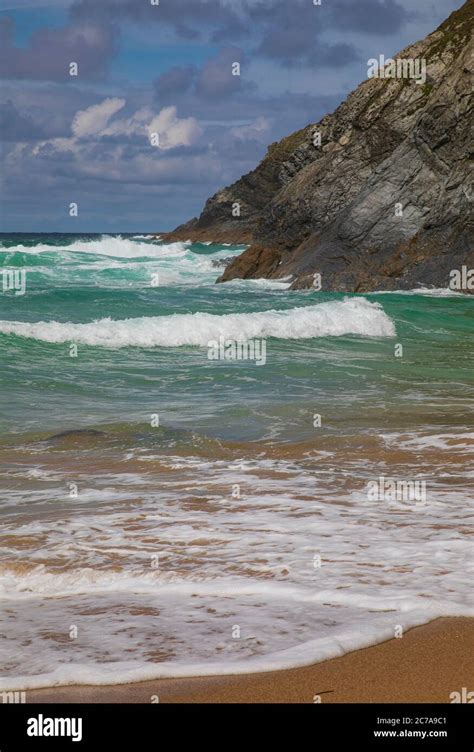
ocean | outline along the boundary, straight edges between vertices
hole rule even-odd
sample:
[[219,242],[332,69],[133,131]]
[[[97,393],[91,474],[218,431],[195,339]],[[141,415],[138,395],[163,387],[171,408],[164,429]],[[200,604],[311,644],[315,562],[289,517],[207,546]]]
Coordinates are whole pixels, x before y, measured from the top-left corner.
[[[226,260],[242,251],[244,246],[163,242],[149,235],[2,235],[0,241],[3,275],[0,297],[1,396],[0,507],[1,688],[9,690],[72,684],[113,684],[162,677],[239,673],[305,665],[403,634],[403,630],[444,615],[473,615],[473,396],[474,298],[447,290],[422,290],[361,295],[289,290],[289,281],[244,280],[215,284]],[[258,342],[260,357],[230,358],[221,356],[228,342]]]

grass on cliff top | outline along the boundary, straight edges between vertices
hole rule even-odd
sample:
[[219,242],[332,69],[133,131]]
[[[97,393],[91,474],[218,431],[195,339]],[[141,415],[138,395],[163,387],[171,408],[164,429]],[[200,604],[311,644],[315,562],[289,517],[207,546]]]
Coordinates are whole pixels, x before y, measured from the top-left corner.
[[429,55],[434,57],[438,56],[449,46],[453,46],[453,51],[457,56],[468,42],[471,35],[474,29],[474,0],[467,0],[467,2],[459,9],[451,14],[438,28],[435,33],[441,32],[443,36],[432,44],[427,51]]
[[308,135],[313,125],[309,125],[283,138],[280,142],[275,142],[269,145],[266,157],[279,162],[284,162],[299,146],[308,141]]

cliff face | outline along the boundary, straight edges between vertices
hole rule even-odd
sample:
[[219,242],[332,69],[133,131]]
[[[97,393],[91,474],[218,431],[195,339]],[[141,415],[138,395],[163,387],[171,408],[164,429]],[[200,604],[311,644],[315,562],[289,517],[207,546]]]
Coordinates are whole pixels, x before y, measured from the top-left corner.
[[[162,236],[176,240],[185,240],[244,243],[251,242],[255,236],[257,225],[275,196],[282,187],[281,171],[299,147],[308,143],[311,138],[312,126],[306,128],[294,133],[269,147],[266,156],[256,169],[245,175],[232,185],[219,191],[207,201],[199,218],[195,218]],[[236,203],[240,208],[240,217],[233,217],[233,208]]]
[[[420,284],[447,287],[450,270],[474,266],[472,204],[474,197],[472,161],[474,149],[473,112],[473,52],[474,0],[469,0],[430,36],[400,52],[396,59],[426,60],[426,79],[424,83],[405,77],[367,79],[332,114],[270,147],[267,156],[255,170],[208,200],[201,216],[169,235],[174,238],[252,243],[249,248],[228,266],[220,279],[292,276],[294,289],[313,286],[315,273],[320,273],[323,290],[366,291],[377,289],[410,289]],[[232,208],[240,204],[240,217],[233,217]]]

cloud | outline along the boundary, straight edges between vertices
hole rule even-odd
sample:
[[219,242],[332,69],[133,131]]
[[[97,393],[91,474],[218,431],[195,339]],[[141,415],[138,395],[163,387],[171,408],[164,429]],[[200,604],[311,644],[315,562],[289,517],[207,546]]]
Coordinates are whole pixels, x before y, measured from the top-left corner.
[[0,36],[2,43],[0,54],[0,75],[6,78],[18,79],[70,81],[69,66],[74,61],[78,66],[78,78],[83,79],[97,78],[104,74],[108,62],[116,49],[116,31],[112,24],[103,24],[85,23],[78,25],[70,25],[60,28],[43,27],[33,32],[27,47],[15,47],[13,41],[15,24],[11,18],[5,17],[0,20]]
[[78,138],[95,135],[103,131],[109,120],[112,116],[125,106],[127,100],[118,98],[108,98],[96,105],[91,106],[84,110],[76,113],[71,126],[73,134]]
[[280,44],[282,59],[304,59],[310,51],[321,31],[329,29],[346,29],[373,34],[389,34],[401,28],[410,15],[398,0],[323,0],[321,6],[314,6],[311,0],[199,0],[172,0],[153,7],[150,2],[129,0],[77,0],[72,7],[73,17],[82,20],[103,20],[112,18],[116,21],[132,21],[136,23],[170,28],[179,39],[202,39],[213,42],[232,42],[244,38],[254,40],[254,47],[264,53],[267,49],[273,57],[278,57],[277,51]]
[[[73,7],[73,16],[83,22],[87,21],[104,22],[107,17],[118,23],[133,22],[155,28],[158,35],[171,31],[180,39],[199,39],[212,43],[244,43],[249,54],[266,57],[286,67],[324,65],[343,64],[344,58],[339,55],[338,45],[344,44],[350,53],[346,58],[349,64],[356,55],[349,42],[321,41],[322,35],[336,31],[380,35],[392,34],[403,27],[410,15],[399,0],[328,0],[315,7],[310,0],[243,0],[239,2],[224,0],[175,0],[152,7],[150,3],[131,0],[78,0]],[[215,61],[215,68],[208,71],[209,85],[204,77],[201,87],[202,96],[212,97],[212,80],[214,76],[217,86],[216,97],[238,87],[235,81],[224,80],[225,65],[218,71],[219,61]],[[177,86],[192,84],[194,72],[191,68],[175,68]],[[174,82],[164,74],[160,84],[164,97],[168,96],[167,86]]]
[[341,42],[333,45],[323,43],[317,46],[313,53],[308,56],[308,59],[311,64],[320,68],[329,68],[333,69],[342,68],[360,59],[353,45]]
[[110,140],[114,140],[118,143],[123,143],[127,141],[137,141],[137,136],[142,142],[144,137],[148,137],[148,126],[156,116],[156,112],[148,106],[143,106],[134,112],[128,117],[117,118],[107,124],[99,134],[103,138],[107,137]]
[[99,104],[77,113],[73,121],[72,128],[74,134],[77,138],[81,138],[93,135],[98,139],[106,139],[111,142],[120,143],[130,142],[144,145],[148,149],[152,143],[152,138],[156,133],[158,137],[156,145],[160,150],[165,151],[179,147],[187,147],[193,145],[201,135],[202,131],[195,117],[178,118],[177,106],[168,106],[163,108],[157,114],[150,106],[144,106],[125,118],[116,118],[109,122],[117,112],[123,108],[126,103],[124,99],[112,99],[108,98]]
[[306,59],[315,49],[320,31],[320,21],[316,15],[319,11],[317,7],[309,6],[310,14],[306,8],[303,12],[299,7],[296,12],[288,7],[278,7],[278,22],[269,24],[264,30],[258,52],[262,55],[272,58],[281,60],[287,63],[292,63]]
[[163,108],[157,117],[154,118],[148,127],[148,132],[150,136],[154,133],[159,134],[159,144],[160,148],[166,150],[174,148],[178,146],[189,146],[197,140],[202,132],[195,118],[191,117],[184,119],[177,118],[177,108],[173,106]]
[[[111,59],[118,50],[119,26],[126,35],[131,22],[154,34],[158,42],[173,34],[180,40],[202,40],[213,44],[245,41],[248,54],[267,57],[287,67],[324,63],[323,54],[317,54],[321,35],[333,30],[378,35],[393,34],[405,24],[410,14],[398,0],[325,0],[321,6],[314,6],[310,0],[243,0],[231,3],[226,0],[173,0],[154,5],[144,0],[78,0],[71,5],[69,23],[62,27],[45,27],[34,30],[26,47],[14,46],[14,21],[6,16],[0,20],[0,35],[3,39],[3,50],[0,54],[0,71],[3,77],[64,81],[69,79],[69,63],[78,63],[80,77],[86,79],[99,78],[103,76]],[[202,96],[208,98],[228,95],[239,88],[237,77],[231,78],[226,68],[227,60],[215,59],[202,74],[202,79],[198,84]],[[177,88],[191,86],[195,73],[192,65],[174,69],[174,79],[163,73],[158,87],[160,94],[169,99],[169,87],[174,84]],[[339,60],[332,44],[326,40],[320,52],[327,52],[327,65]]]
[[[187,214],[193,212],[211,190],[222,183],[226,176],[226,168],[220,156],[210,150],[207,143],[199,144],[201,129],[195,118],[180,118],[175,105],[158,110],[145,106],[126,112],[131,107],[123,98],[107,98],[75,112],[70,122],[70,136],[29,140],[32,121],[7,101],[0,109],[0,126],[5,120],[18,129],[17,136],[23,140],[5,144],[2,171],[5,177],[3,224],[13,228],[20,226],[24,230],[52,227],[73,230],[108,227],[116,231],[135,221],[138,228],[169,229],[179,221],[184,206]],[[70,201],[76,201],[80,208],[80,221],[71,229],[64,211]],[[160,133],[160,148],[154,147],[149,139],[152,130]]]
[[165,100],[172,97],[183,94],[189,91],[195,82],[198,71],[197,67],[192,64],[187,66],[176,66],[171,68],[167,71],[159,76],[154,82],[154,86],[157,98]]
[[[192,146],[199,138],[203,131],[194,117],[179,118],[175,106],[165,107],[158,114],[146,106],[124,118],[113,117],[126,106],[126,99],[108,98],[99,103],[76,113],[71,124],[72,136],[40,140],[30,146],[19,142],[6,159],[8,167],[18,174],[24,171],[29,174],[32,160],[37,164],[48,162],[48,167],[42,173],[52,170],[60,175],[63,164],[68,163],[69,174],[93,176],[105,180],[150,180],[153,176],[177,179],[178,175],[183,176],[184,164],[201,159],[204,155],[176,153],[181,149]],[[156,133],[160,136],[158,148],[152,144],[151,136]],[[169,151],[171,156],[166,160],[167,167],[159,161]],[[183,162],[183,169],[176,169],[179,162]],[[171,163],[176,170],[176,176],[172,174]],[[7,114],[11,114],[11,108],[7,108]]]
[[228,100],[234,95],[255,90],[256,86],[245,78],[241,68],[244,64],[244,54],[242,50],[234,46],[222,48],[214,57],[210,58],[200,67],[193,65],[172,67],[153,82],[156,100],[162,104],[172,101],[180,101],[185,105],[192,106],[198,111],[209,104],[216,103],[221,107],[223,102]]
[[275,1],[274,13],[270,22],[264,23],[261,19],[263,33],[257,51],[258,55],[265,57],[286,67],[344,67],[357,58],[356,50],[350,42],[325,41],[331,28],[351,30],[357,23],[357,28],[367,32],[374,24],[374,20],[366,24],[365,19],[372,16],[379,20],[375,25],[390,11],[390,22],[392,26],[402,23],[405,17],[405,10],[392,0],[388,9],[385,0],[357,0],[355,15],[346,13],[348,8],[354,8],[354,5],[348,5],[346,0],[334,0],[326,6],[313,6],[312,3],[295,0],[294,5]]
[[4,10],[7,11],[19,9],[38,7],[41,8],[57,6],[69,7],[71,4],[71,0],[4,0],[5,5]]
[[[174,30],[176,35],[184,40],[197,39],[208,34],[211,29],[224,27],[233,22],[238,22],[240,13],[235,10],[235,2],[234,7],[223,0],[181,0],[163,1],[158,5],[151,5],[150,0],[99,0],[79,0],[72,5],[72,17],[81,20],[88,19],[103,20],[107,18],[117,20],[121,19],[146,24],[165,25]],[[243,5],[245,8],[249,3],[244,0]]]
[[240,90],[241,86],[240,66],[243,62],[243,51],[235,47],[229,47],[221,50],[217,56],[211,59],[204,65],[199,74],[196,84],[196,94],[205,99],[222,99],[236,93]]
[[251,140],[252,139],[267,142],[269,133],[271,128],[271,123],[263,116],[261,116],[249,124],[241,126],[236,126],[230,129],[231,136],[241,141]]
[[32,141],[45,136],[44,132],[36,125],[30,115],[21,114],[10,99],[0,105],[0,133],[3,141]]
[[337,23],[338,28],[343,29],[363,32],[369,34],[382,35],[391,34],[401,28],[409,17],[408,11],[396,0],[357,0],[356,4],[353,0],[337,0],[332,8],[333,24]]

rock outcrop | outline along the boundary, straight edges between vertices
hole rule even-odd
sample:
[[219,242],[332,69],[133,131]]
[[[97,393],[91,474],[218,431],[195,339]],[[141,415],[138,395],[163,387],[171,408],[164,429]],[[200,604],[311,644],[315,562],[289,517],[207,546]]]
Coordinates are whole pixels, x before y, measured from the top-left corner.
[[[474,266],[473,178],[472,161],[474,149],[473,114],[473,51],[474,0],[469,0],[427,38],[408,47],[395,57],[399,60],[426,61],[426,79],[421,83],[407,76],[368,78],[330,115],[271,146],[259,167],[208,200],[201,215],[167,236],[172,238],[250,243],[250,247],[228,265],[219,281],[241,278],[292,278],[294,288],[313,287],[316,274],[321,275],[321,289],[360,292],[378,289],[410,289],[419,285],[448,286],[450,270]],[[238,204],[241,217],[232,216]]]

